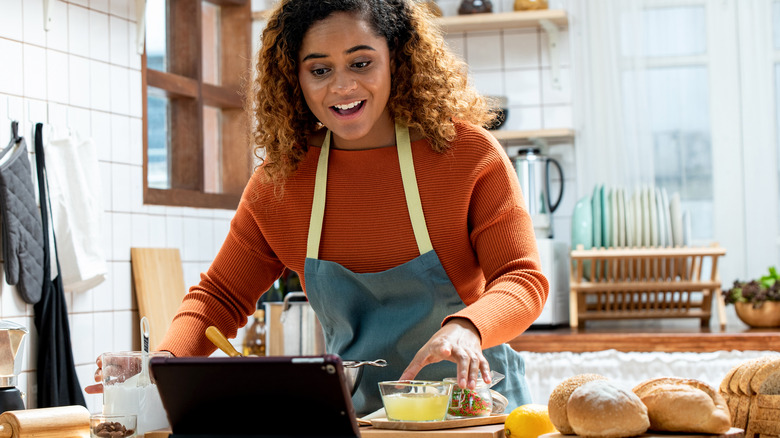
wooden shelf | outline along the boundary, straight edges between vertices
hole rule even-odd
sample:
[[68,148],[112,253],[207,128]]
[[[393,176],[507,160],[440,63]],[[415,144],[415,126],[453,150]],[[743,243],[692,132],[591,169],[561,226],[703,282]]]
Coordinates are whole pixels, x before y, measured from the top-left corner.
[[575,134],[574,129],[562,128],[560,129],[523,130],[498,130],[490,131],[497,140],[502,141],[514,141],[530,143],[535,139],[542,139],[548,142],[564,142],[573,140]]
[[507,12],[499,13],[490,13],[467,15],[447,16],[436,19],[445,33],[508,29],[531,28],[537,28],[541,27],[540,21],[546,20],[559,27],[568,27],[568,19],[566,11],[562,10],[541,10],[539,11]]

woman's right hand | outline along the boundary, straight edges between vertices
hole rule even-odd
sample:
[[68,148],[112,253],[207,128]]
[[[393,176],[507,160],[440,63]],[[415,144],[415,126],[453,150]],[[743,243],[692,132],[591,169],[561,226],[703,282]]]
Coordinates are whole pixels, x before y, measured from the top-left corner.
[[87,394],[98,394],[103,392],[102,375],[102,355],[96,359],[97,369],[94,374],[94,380],[99,383],[91,385],[86,386],[84,389]]

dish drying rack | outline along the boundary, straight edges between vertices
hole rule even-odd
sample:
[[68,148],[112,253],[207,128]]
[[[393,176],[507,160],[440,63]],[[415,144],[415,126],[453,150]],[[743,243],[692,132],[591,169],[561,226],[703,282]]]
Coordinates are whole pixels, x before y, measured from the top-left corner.
[[[699,318],[703,327],[708,326],[711,318],[713,296],[716,301],[721,329],[726,327],[725,301],[720,293],[721,285],[718,275],[718,258],[725,255],[725,249],[715,245],[710,247],[620,248],[599,248],[585,250],[581,244],[571,252],[570,309],[570,326],[575,328],[589,320],[603,320],[673,318]],[[703,278],[701,266],[710,259],[711,273],[708,278]]]

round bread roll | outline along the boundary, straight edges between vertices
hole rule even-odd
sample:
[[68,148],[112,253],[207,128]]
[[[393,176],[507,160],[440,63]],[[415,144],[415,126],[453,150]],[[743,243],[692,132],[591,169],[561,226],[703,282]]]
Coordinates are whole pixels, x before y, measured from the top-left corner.
[[731,420],[728,408],[722,396],[706,383],[693,379],[666,377],[649,380],[639,384],[633,390],[647,407],[650,423],[650,429],[658,431],[684,432],[714,434],[725,433],[730,429]]
[[621,388],[608,381],[597,380],[586,383],[575,390],[569,398],[567,405],[568,420],[575,433],[581,437],[604,438],[619,438],[635,436],[646,432],[650,424],[646,407],[635,393],[629,390]]
[[550,420],[558,431],[562,434],[575,434],[569,423],[566,406],[570,396],[578,387],[588,382],[596,380],[607,380],[606,377],[596,374],[581,374],[569,378],[560,383],[553,391],[550,396],[548,403],[548,411]]

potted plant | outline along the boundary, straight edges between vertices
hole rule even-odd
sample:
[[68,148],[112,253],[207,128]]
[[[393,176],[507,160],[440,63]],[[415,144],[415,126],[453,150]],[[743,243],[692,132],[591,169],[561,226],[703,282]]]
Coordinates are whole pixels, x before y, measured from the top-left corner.
[[769,274],[758,279],[747,282],[735,281],[732,288],[723,292],[724,299],[727,304],[734,304],[738,317],[751,327],[780,327],[780,276],[775,267],[769,267]]

